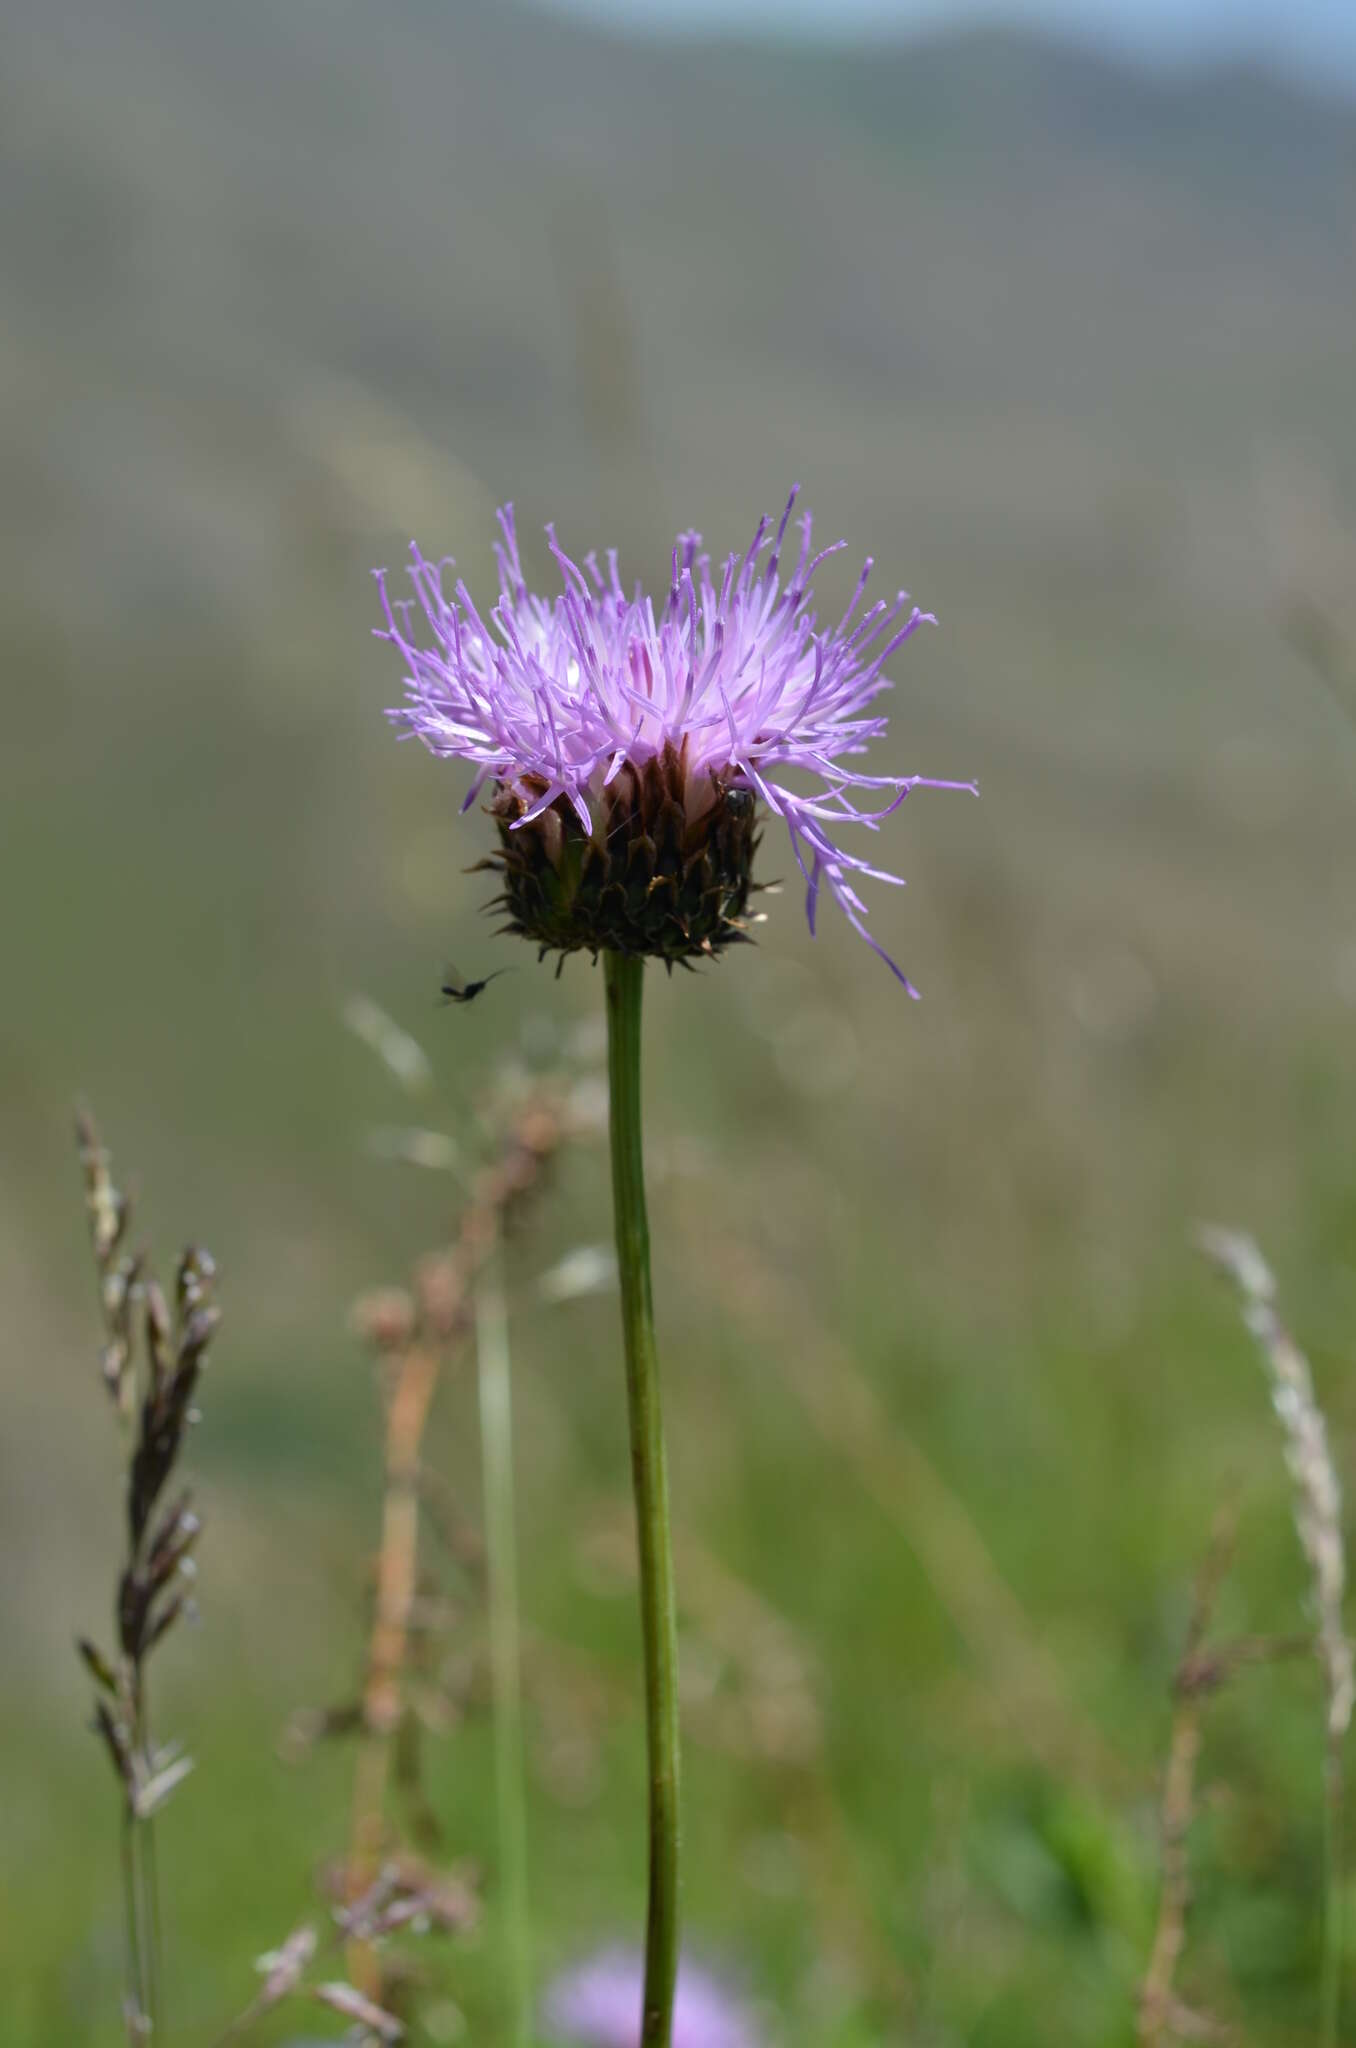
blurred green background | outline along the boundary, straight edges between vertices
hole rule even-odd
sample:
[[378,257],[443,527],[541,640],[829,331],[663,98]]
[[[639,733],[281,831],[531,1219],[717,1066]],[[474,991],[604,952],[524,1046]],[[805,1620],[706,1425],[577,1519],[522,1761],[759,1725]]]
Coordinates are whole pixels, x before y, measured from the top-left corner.
[[[822,532],[851,546],[825,573],[827,610],[866,551],[942,619],[901,661],[881,769],[979,777],[983,801],[919,794],[888,829],[907,892],[876,891],[875,927],[925,992],[916,1007],[832,915],[813,945],[789,886],[757,951],[647,994],[652,1204],[689,1673],[688,1940],[747,1986],[783,2045],[1128,2042],[1156,1907],[1158,1791],[1191,1581],[1222,1503],[1242,1516],[1222,1628],[1293,1631],[1306,1594],[1274,1423],[1232,1304],[1189,1247],[1198,1218],[1248,1225],[1274,1256],[1348,1473],[1356,1441],[1356,728],[1342,699],[1356,628],[1356,108],[1244,68],[1156,74],[998,31],[857,50],[631,42],[506,5],[10,0],[0,32],[0,501],[5,677],[0,769],[0,2039],[14,2047],[120,2039],[116,1804],[70,1639],[103,1631],[119,1530],[119,1443],[95,1371],[97,1321],[68,1113],[87,1094],[165,1267],[186,1234],[217,1253],[226,1316],[190,1457],[207,1506],[199,1629],[165,1648],[161,1719],[199,1759],[161,1827],[175,2042],[205,2042],[250,1993],[253,1960],[310,1909],[315,1866],[344,1845],[352,1756],[337,1744],[296,1768],[275,1753],[294,1708],[352,1693],[378,1503],[379,1404],[347,1307],[447,1234],[458,1197],[449,1178],[376,1158],[369,1135],[412,1112],[339,1013],[362,990],[424,1040],[437,1079],[417,1118],[459,1134],[510,1046],[539,1049],[598,1013],[598,975],[522,965],[465,1012],[434,1006],[446,957],[477,973],[512,956],[477,913],[483,821],[457,818],[463,777],[392,741],[380,714],[399,692],[367,571],[419,541],[485,587],[495,503],[515,499],[528,563],[545,577],[544,521],[576,552],[618,541],[627,573],[662,579],[674,530],[696,524],[722,554],[799,479]],[[540,1976],[601,1938],[638,1931],[644,1878],[636,1625],[616,1542],[628,1509],[614,1302],[546,1303],[538,1275],[610,1228],[598,1148],[571,1151],[510,1255],[524,1622],[530,1636],[529,1785],[534,1958]],[[1318,1945],[1320,1686],[1304,1666],[1250,1677],[1209,1718],[1184,1993],[1265,2044],[1312,2040]],[[428,1757],[449,1851],[484,1868],[486,1919],[447,1961],[468,2041],[503,2042],[489,1728],[475,1713]],[[431,1451],[472,1514],[479,1509],[471,1363],[443,1390]]]

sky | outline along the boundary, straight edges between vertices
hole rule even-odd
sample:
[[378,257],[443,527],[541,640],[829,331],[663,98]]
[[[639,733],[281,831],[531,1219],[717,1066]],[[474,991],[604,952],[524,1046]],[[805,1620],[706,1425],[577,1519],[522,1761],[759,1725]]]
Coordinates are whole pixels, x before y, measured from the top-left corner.
[[678,30],[780,31],[815,35],[872,34],[984,22],[1023,23],[1153,60],[1260,57],[1293,72],[1330,81],[1337,75],[1356,88],[1356,0],[1220,0],[547,0],[556,9],[626,26]]

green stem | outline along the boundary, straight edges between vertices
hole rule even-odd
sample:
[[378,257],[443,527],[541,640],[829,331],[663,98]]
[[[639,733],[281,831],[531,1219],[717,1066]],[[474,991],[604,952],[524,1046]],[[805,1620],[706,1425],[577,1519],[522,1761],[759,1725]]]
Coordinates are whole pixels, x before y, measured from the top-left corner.
[[482,1265],[475,1296],[478,1375],[485,1507],[496,1795],[506,1978],[511,2003],[510,2036],[514,2048],[528,2048],[531,2032],[531,2007],[519,1615],[515,1530],[511,1405],[511,1375],[507,1316],[498,1247]]
[[137,1823],[129,1805],[121,1822],[121,1867],[123,1887],[125,1960],[124,2014],[130,2048],[141,2048],[149,2032],[145,1983],[145,1949],[135,1831]]
[[678,1959],[679,1887],[679,1736],[676,1617],[667,1480],[655,1339],[643,1173],[640,1058],[644,960],[609,951],[604,954],[608,1028],[611,1157],[629,1411],[632,1472],[637,1521],[640,1599],[644,1655],[648,1764],[649,1876],[641,2048],[669,2048]]
[[163,1948],[154,1825],[153,1819],[148,1815],[138,1823],[141,1877],[144,1894],[147,1935],[147,2012],[150,2036],[159,2043],[163,2034],[162,1976]]
[[1343,1946],[1342,1839],[1343,1778],[1340,1739],[1329,1735],[1325,1760],[1323,1792],[1323,1865],[1324,1921],[1321,1978],[1321,2008],[1320,2041],[1323,2048],[1337,2048],[1339,2037]]
[[[163,2032],[162,1982],[163,1940],[153,1815],[147,1814],[134,1822],[134,1841],[141,1897],[144,1934],[145,2016],[148,2035],[159,2043]],[[154,1752],[144,1665],[138,1665],[133,1676],[134,1723],[133,1739],[145,1765],[147,1780],[154,1774]]]

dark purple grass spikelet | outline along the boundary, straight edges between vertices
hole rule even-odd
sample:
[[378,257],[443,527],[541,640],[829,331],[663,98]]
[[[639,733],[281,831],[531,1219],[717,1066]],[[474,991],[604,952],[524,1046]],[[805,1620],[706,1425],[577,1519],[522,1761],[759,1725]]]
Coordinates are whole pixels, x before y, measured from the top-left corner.
[[[872,563],[868,557],[848,608],[835,624],[823,628],[811,603],[814,571],[844,543],[812,553],[810,515],[801,517],[799,553],[783,582],[782,551],[797,494],[794,489],[776,530],[763,518],[746,554],[728,556],[716,582],[697,533],[681,534],[673,549],[668,596],[658,609],[638,585],[628,596],[611,549],[603,572],[592,552],[576,565],[546,528],[564,588],[551,600],[527,591],[510,505],[500,512],[499,599],[485,620],[461,580],[444,591],[445,562],[429,562],[413,547],[414,599],[390,600],[384,572],[377,572],[386,623],[376,634],[396,647],[406,667],[406,702],[390,716],[438,756],[464,758],[474,769],[467,807],[488,781],[512,807],[506,831],[518,832],[551,811],[590,842],[616,809],[612,798],[654,760],[682,758],[689,826],[730,790],[750,792],[785,825],[804,883],[811,931],[822,886],[912,995],[917,993],[867,929],[857,879],[901,880],[837,843],[844,824],[875,831],[915,786],[974,790],[972,783],[866,775],[851,763],[888,729],[886,716],[871,708],[890,685],[884,666],[923,623],[936,623],[904,594],[862,607]],[[787,787],[787,772],[816,780],[810,795]],[[418,607],[427,629],[427,644],[416,644]]]
[[[626,1948],[607,1949],[558,1976],[548,1988],[541,2011],[546,2038],[567,2048],[637,2048],[641,2022],[643,1969],[639,1954]],[[672,2048],[761,2048],[762,2036],[747,2010],[713,1974],[686,1961],[680,1965],[673,2019]]]

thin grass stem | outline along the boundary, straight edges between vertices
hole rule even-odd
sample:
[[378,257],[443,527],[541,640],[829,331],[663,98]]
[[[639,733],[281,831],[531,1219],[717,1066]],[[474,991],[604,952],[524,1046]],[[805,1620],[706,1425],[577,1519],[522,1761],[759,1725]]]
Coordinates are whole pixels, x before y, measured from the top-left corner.
[[[163,2038],[163,1931],[154,1817],[149,1813],[133,1821],[137,1834],[145,1935],[147,2013],[152,2040],[158,2044]],[[137,1725],[136,1736],[149,1781],[154,1771],[152,1734],[146,1694],[146,1675],[143,1667],[136,1676]]]
[[1340,2038],[1340,2014],[1344,1940],[1343,1884],[1343,1811],[1344,1781],[1340,1738],[1330,1735],[1325,1756],[1323,1796],[1323,1938],[1321,1976],[1320,2048],[1336,2048]]
[[121,1829],[121,1864],[124,1914],[124,2010],[129,2042],[140,2048],[146,2039],[149,2024],[145,1980],[142,1906],[140,1897],[135,1834],[136,1822],[129,1806],[124,1812]]
[[530,1932],[527,1872],[526,1795],[522,1720],[520,1614],[516,1547],[511,1395],[511,1362],[501,1261],[497,1245],[482,1265],[476,1286],[475,1313],[485,1515],[498,1846],[502,1896],[505,1979],[510,2005],[509,2038],[515,2048],[529,2048],[531,2037]]

